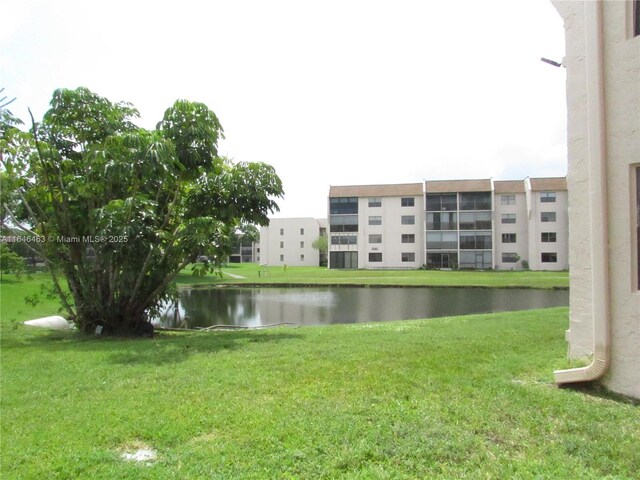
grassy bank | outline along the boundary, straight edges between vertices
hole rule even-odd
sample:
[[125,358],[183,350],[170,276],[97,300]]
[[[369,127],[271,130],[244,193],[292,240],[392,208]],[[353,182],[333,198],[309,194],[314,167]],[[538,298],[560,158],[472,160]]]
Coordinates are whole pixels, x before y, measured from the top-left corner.
[[212,275],[198,278],[191,275],[190,269],[185,269],[178,278],[178,282],[183,285],[228,283],[235,284],[303,284],[334,285],[349,284],[372,285],[433,286],[457,286],[535,288],[569,288],[568,272],[518,271],[447,271],[425,270],[332,270],[316,267],[260,267],[255,264],[229,264],[223,271],[223,277]]
[[[133,478],[152,479],[183,478],[255,479],[286,478],[317,479],[509,478],[632,479],[640,470],[640,408],[608,396],[556,388],[552,383],[552,369],[566,366],[564,334],[567,324],[567,309],[561,309],[385,323],[236,332],[163,333],[150,340],[84,339],[71,332],[49,332],[18,326],[13,322],[51,312],[55,305],[49,300],[33,309],[20,300],[26,291],[37,290],[36,281],[2,283],[1,288],[1,406],[2,478]],[[153,448],[159,457],[149,464],[124,461],[120,454],[144,447]]]

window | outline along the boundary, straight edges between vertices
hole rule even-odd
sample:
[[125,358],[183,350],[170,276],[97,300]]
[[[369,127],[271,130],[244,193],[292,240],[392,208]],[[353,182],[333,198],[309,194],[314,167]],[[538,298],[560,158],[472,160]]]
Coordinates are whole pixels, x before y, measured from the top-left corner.
[[541,222],[556,222],[556,212],[541,212]]
[[485,269],[492,268],[492,252],[488,251],[466,251],[460,253],[459,262],[459,268]]
[[330,269],[353,269],[358,268],[358,252],[330,252]]
[[357,236],[355,235],[332,235],[331,238],[331,244],[334,245],[356,245],[357,243]]
[[468,213],[464,212],[459,214],[460,220],[460,230],[487,230],[492,228],[491,216],[491,212],[482,212]]
[[357,197],[343,197],[339,198],[330,198],[330,215],[358,214],[358,201]]
[[542,232],[541,235],[541,241],[545,243],[555,243],[557,240],[557,236],[555,232]]
[[302,254],[300,256],[300,261],[304,262],[305,258],[305,256],[306,255]]
[[453,211],[457,210],[457,194],[453,193],[454,194],[426,194],[426,211]]
[[284,230],[282,227],[280,230],[280,235],[283,236],[284,234]]
[[516,243],[516,234],[514,233],[503,233],[502,236],[502,243]]
[[330,232],[358,232],[358,215],[331,215],[330,218]]
[[304,241],[300,241],[300,248],[304,248],[305,244],[305,243]]
[[427,232],[426,237],[426,243],[427,249],[458,249],[458,237],[457,232]]
[[411,207],[415,206],[415,199],[412,197],[405,197],[401,198],[401,206],[404,207]]
[[512,224],[516,223],[516,214],[502,214],[501,219],[501,223],[504,224]]
[[381,207],[381,198],[379,197],[373,197],[368,199],[368,206],[371,207]]
[[281,249],[284,248],[284,243],[282,240],[280,243],[280,247]]
[[[637,289],[640,290],[640,165],[635,168],[635,182],[636,210],[636,235],[635,242],[636,240],[637,281]],[[640,9],[640,2],[635,2],[636,14],[636,29],[639,29],[638,24],[640,21],[638,18],[638,12]]]
[[556,192],[541,192],[540,195],[540,201],[544,203],[555,203],[556,201]]
[[284,255],[280,255],[280,261],[284,261]]
[[491,232],[460,232],[460,249],[468,249],[472,250],[479,249],[492,249]]
[[460,194],[460,210],[491,210],[491,192],[465,192]]
[[402,216],[401,219],[401,224],[404,225],[414,225],[415,223],[415,216],[413,215],[409,215],[407,216]]
[[304,228],[300,228],[300,235],[303,236],[305,231]]
[[369,216],[368,223],[370,225],[382,225],[382,217],[380,216]]
[[502,253],[502,262],[505,263],[517,263],[519,259],[519,257],[517,253]]
[[401,243],[415,243],[415,235],[413,234],[402,234],[401,237]]
[[516,196],[513,194],[509,194],[507,195],[501,195],[501,205],[515,205],[516,201]]
[[547,252],[541,254],[541,262],[544,263],[557,263],[557,253],[553,252]]
[[456,253],[427,253],[427,266],[430,268],[455,268],[458,258]]
[[415,253],[407,252],[403,253],[401,253],[401,261],[404,262],[415,262]]
[[369,262],[382,262],[382,253],[370,252],[368,258],[369,256]]
[[435,213],[429,212],[426,216],[426,230],[457,230],[457,213],[453,212],[449,212]]
[[369,243],[372,244],[381,244],[382,242],[382,235],[380,234],[370,234],[369,237]]

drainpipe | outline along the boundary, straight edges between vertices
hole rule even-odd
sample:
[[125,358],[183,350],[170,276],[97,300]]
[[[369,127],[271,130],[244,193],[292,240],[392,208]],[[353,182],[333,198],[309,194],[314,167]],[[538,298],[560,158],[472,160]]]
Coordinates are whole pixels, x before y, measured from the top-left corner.
[[588,139],[590,206],[591,228],[591,264],[593,311],[593,348],[594,356],[591,364],[586,367],[555,371],[555,381],[559,384],[592,381],[600,378],[608,371],[610,360],[610,323],[608,245],[607,184],[606,157],[604,87],[602,25],[602,1],[584,1],[585,15],[585,29],[587,101],[587,127]]

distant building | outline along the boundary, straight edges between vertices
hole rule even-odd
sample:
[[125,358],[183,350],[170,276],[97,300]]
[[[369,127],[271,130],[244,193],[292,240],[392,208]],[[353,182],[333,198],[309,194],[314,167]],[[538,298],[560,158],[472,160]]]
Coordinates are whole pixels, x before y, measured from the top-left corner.
[[531,270],[565,270],[569,269],[568,246],[568,195],[566,178],[561,178],[535,178],[525,179],[525,183],[527,198],[527,209],[529,244],[528,262]]
[[313,242],[321,236],[326,235],[326,219],[304,218],[292,218],[270,219],[269,225],[260,229],[260,244],[259,263],[263,265],[314,266],[320,266],[323,259],[320,251],[313,247]]
[[585,367],[555,372],[558,384],[600,380],[613,391],[640,398],[640,47],[640,1],[553,1],[554,5],[564,20],[566,39],[566,55],[563,61],[567,74],[570,248],[570,327],[566,335],[569,345],[569,357],[575,359],[589,359],[591,363]]
[[568,266],[567,188],[565,178],[529,178],[521,181],[463,180],[427,181],[423,184],[332,186],[329,193],[329,268],[394,269],[426,267],[437,269],[505,269],[566,270]]
[[329,268],[356,268],[365,269],[388,268],[417,268],[423,264],[424,238],[424,200],[422,184],[385,185],[337,186],[329,189]]
[[[496,221],[495,226],[495,264],[497,269],[505,269],[520,268],[527,265],[535,270],[539,263],[532,261],[533,257],[529,249],[530,241],[530,226],[531,220],[530,213],[530,205],[533,198],[531,192],[527,193],[527,181],[494,181],[494,204]],[[536,244],[536,238],[533,234],[532,242]]]
[[257,263],[259,256],[258,252],[259,248],[259,244],[250,239],[244,239],[239,237],[232,246],[232,251],[229,257],[229,263]]
[[426,267],[433,268],[490,269],[494,267],[494,238],[493,229],[494,225],[492,183],[490,179],[482,180],[425,181],[426,209]]

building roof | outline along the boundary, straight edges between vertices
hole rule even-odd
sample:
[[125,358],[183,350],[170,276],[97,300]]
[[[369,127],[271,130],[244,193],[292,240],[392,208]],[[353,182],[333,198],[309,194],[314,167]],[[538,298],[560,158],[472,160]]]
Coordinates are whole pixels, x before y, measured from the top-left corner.
[[521,193],[525,193],[525,186],[524,181],[520,180],[509,180],[507,181],[494,181],[494,191],[499,194],[503,193],[514,194]]
[[425,181],[426,193],[443,193],[466,192],[470,192],[491,191],[491,179],[479,179],[477,180],[454,180],[432,181]]
[[332,186],[330,188],[329,197],[383,197],[406,196],[421,196],[423,192],[421,183],[413,183],[411,184],[397,184],[375,185]]
[[566,177],[551,177],[549,178],[530,178],[531,188],[532,191],[567,191],[567,186]]
[[[418,196],[423,194],[423,186],[419,183],[405,184],[361,185],[335,186],[330,186],[329,197],[382,197],[405,196]],[[425,181],[424,187],[427,193],[481,192],[492,191],[492,179],[473,179],[471,180],[447,180]],[[531,190],[536,191],[567,191],[566,177],[551,177],[549,178],[530,178]],[[502,180],[493,182],[494,193],[525,193],[525,182],[521,180]]]

